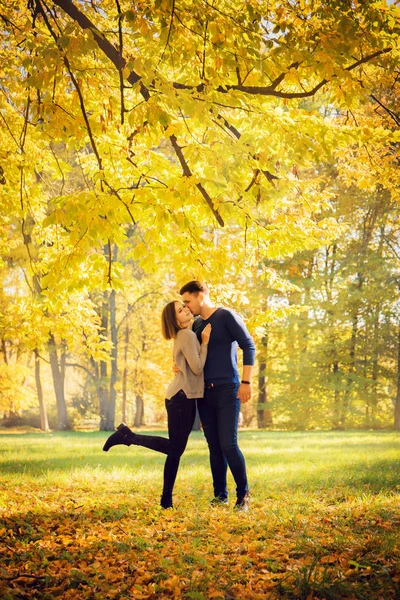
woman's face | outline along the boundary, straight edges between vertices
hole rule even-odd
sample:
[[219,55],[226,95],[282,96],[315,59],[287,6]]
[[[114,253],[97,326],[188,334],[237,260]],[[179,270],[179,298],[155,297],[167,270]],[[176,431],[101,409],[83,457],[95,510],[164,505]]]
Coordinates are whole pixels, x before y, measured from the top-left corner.
[[177,301],[175,303],[175,310],[176,320],[180,328],[187,328],[192,319],[192,314],[188,307],[182,303]]

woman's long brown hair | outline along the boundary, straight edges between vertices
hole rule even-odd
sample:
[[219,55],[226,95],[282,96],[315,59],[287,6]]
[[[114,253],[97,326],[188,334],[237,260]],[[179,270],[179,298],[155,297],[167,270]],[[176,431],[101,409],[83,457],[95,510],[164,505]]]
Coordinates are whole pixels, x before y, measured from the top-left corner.
[[179,329],[180,329],[176,319],[175,306],[176,301],[172,301],[167,304],[164,308],[162,312],[161,324],[163,337],[168,340],[175,338]]

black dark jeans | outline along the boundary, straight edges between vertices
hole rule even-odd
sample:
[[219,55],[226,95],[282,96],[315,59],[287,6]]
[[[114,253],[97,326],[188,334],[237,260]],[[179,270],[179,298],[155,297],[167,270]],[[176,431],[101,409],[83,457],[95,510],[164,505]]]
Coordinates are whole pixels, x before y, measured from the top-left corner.
[[213,477],[214,493],[215,497],[228,498],[227,481],[227,465],[230,469],[236,484],[236,492],[238,497],[243,497],[249,490],[246,471],[245,459],[238,445],[237,435],[238,431],[238,420],[240,409],[240,401],[237,397],[238,384],[221,384],[210,388],[206,386],[204,398],[197,401],[199,413],[203,429],[209,448],[210,464]]
[[145,447],[168,455],[164,467],[164,475],[163,496],[168,497],[172,497],[173,488],[175,483],[181,457],[186,447],[189,436],[193,427],[196,411],[196,400],[187,398],[182,390],[171,398],[165,401],[168,418],[168,427],[169,439],[159,436],[136,434],[135,437],[134,445]]

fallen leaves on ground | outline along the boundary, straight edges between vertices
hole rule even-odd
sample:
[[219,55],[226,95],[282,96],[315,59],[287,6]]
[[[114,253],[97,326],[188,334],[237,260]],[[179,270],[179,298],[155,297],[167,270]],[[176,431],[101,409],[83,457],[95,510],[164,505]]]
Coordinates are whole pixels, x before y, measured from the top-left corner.
[[61,599],[209,599],[298,599],[355,600],[363,598],[388,600],[400,598],[400,500],[397,494],[387,495],[367,511],[365,501],[345,500],[336,503],[321,496],[310,495],[308,506],[289,504],[289,499],[253,498],[250,512],[237,514],[229,507],[211,508],[206,499],[182,498],[175,509],[165,511],[156,506],[154,498],[123,491],[98,497],[87,492],[66,494],[56,489],[36,490],[34,496],[29,486],[21,486],[19,490],[4,494],[0,525],[0,595],[4,600],[38,598],[42,600]]

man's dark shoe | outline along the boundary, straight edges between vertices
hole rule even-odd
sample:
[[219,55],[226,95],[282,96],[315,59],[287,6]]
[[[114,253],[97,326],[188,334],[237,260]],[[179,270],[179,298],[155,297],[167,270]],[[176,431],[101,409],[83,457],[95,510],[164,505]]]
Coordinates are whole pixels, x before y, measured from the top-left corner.
[[216,507],[216,506],[227,505],[228,503],[228,498],[227,498],[223,496],[216,496],[211,500],[210,505]]
[[117,428],[115,432],[109,436],[105,443],[103,447],[103,451],[107,452],[112,446],[119,445],[124,445],[129,446],[134,443],[135,433],[131,431],[125,423],[121,423]]
[[240,512],[244,512],[249,510],[250,495],[251,494],[247,493],[245,495],[241,497],[239,496],[236,501],[234,508],[235,510]]

